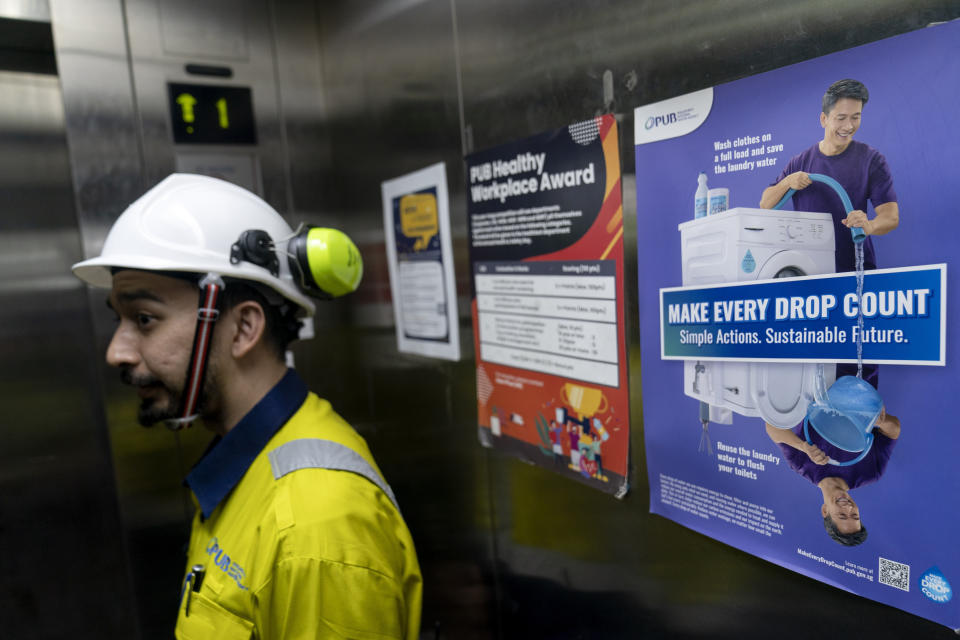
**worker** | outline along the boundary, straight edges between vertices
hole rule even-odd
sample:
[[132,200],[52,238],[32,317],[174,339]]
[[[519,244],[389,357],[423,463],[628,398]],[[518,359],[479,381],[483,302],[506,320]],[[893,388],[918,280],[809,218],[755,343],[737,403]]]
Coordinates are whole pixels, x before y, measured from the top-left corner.
[[362,437],[323,400],[312,393],[288,363],[287,350],[291,340],[309,336],[316,298],[334,297],[356,289],[363,265],[354,243],[337,230],[310,228],[294,232],[278,213],[257,196],[231,183],[203,176],[174,173],[127,207],[111,228],[99,256],[74,265],[73,272],[89,284],[110,289],[108,303],[118,321],[105,358],[139,394],[138,420],[146,426],[162,422],[177,430],[199,420],[217,435],[185,479],[196,504],[175,630],[177,638],[342,638],[413,639],[418,637],[423,583],[413,543],[393,495]]

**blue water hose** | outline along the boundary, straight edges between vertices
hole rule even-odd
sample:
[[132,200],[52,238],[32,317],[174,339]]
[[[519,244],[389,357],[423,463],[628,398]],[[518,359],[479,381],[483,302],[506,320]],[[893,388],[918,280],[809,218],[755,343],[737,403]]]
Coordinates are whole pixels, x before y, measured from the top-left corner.
[[[846,213],[853,211],[853,207],[848,195],[842,185],[834,179],[822,174],[811,173],[807,175],[811,180],[823,183],[831,187],[839,197]],[[873,443],[873,434],[868,432],[866,445],[858,456],[851,460],[841,462],[832,458],[828,459],[828,464],[839,466],[851,466],[862,460],[869,452]],[[852,241],[856,244],[862,243],[866,238],[866,234],[862,227],[851,227]],[[792,197],[796,190],[791,188],[772,209],[779,209]],[[809,444],[813,444],[809,431],[809,414],[804,419],[804,426],[803,431],[805,440]]]
[[[853,207],[848,195],[842,185],[834,179],[828,176],[821,174],[811,173],[807,175],[811,180],[823,183],[831,187],[838,195],[844,207],[845,212],[848,214],[853,211]],[[862,227],[851,227],[852,241],[857,244],[862,243],[866,238],[866,234]],[[772,209],[780,209],[792,196],[797,190],[790,188],[783,197]]]

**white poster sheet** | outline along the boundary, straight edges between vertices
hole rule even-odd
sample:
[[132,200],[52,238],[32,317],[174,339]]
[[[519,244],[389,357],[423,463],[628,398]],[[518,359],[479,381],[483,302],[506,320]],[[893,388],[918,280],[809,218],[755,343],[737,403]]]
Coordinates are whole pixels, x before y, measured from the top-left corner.
[[398,347],[399,351],[455,361],[460,359],[459,331],[450,225],[448,190],[444,163],[438,163],[412,173],[382,182],[382,195],[386,247]]

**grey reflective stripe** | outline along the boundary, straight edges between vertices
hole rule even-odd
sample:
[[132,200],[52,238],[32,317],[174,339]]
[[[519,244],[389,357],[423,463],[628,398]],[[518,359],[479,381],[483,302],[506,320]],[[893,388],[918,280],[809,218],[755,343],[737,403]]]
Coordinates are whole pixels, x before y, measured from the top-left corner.
[[337,442],[319,439],[297,439],[289,442],[269,452],[268,455],[275,479],[279,479],[289,473],[302,469],[313,468],[346,471],[354,473],[364,477],[381,489],[399,511],[399,507],[390,487],[370,464],[361,456],[353,450]]

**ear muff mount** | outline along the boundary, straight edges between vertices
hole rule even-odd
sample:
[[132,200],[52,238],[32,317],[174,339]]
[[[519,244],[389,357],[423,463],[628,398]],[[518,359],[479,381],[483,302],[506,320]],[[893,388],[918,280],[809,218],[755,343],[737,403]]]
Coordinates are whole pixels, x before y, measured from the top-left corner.
[[269,234],[265,231],[258,229],[251,229],[243,232],[237,241],[231,246],[230,261],[234,265],[242,261],[246,261],[268,269],[276,277],[279,273],[279,262],[274,249],[274,244]]

